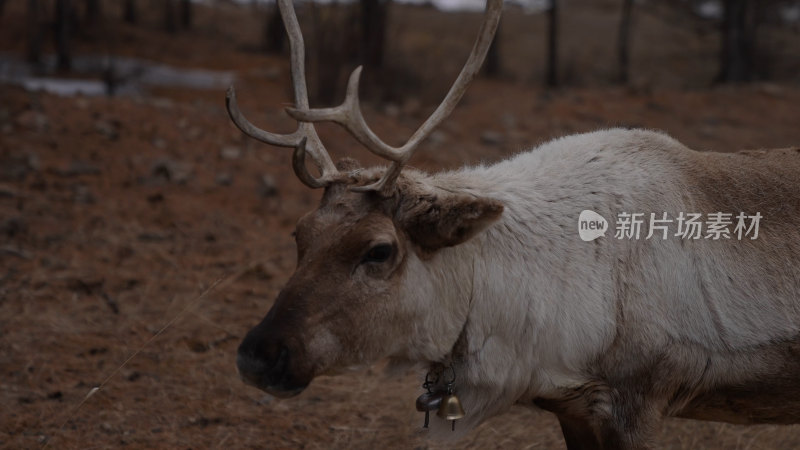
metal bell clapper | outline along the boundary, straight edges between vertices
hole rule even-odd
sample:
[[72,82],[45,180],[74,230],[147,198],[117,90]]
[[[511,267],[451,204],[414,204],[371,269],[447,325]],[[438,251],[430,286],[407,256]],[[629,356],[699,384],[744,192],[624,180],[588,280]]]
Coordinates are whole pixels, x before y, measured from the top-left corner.
[[452,421],[452,429],[454,432],[455,425],[455,421],[464,417],[465,416],[465,412],[458,397],[454,393],[452,383],[449,383],[447,389],[447,394],[442,398],[441,403],[437,412],[437,416],[443,419]]

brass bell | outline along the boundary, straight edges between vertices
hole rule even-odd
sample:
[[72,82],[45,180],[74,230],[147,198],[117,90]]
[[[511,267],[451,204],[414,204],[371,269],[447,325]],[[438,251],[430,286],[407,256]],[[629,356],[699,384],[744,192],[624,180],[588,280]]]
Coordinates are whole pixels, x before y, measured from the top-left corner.
[[455,421],[464,417],[465,413],[458,397],[454,394],[448,394],[443,398],[441,403],[437,412],[437,416],[443,419],[452,421],[452,428],[454,429],[455,425]]

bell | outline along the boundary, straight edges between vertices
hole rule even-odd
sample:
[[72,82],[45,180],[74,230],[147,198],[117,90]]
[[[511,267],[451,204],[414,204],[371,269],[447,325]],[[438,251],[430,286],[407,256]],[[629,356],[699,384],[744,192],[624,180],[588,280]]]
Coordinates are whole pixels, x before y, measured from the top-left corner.
[[426,392],[418,397],[416,401],[416,410],[425,413],[425,418],[423,428],[428,428],[429,422],[429,413],[433,410],[438,410],[444,397],[444,393],[440,393]]
[[438,410],[444,397],[445,397],[444,393],[440,393],[426,392],[419,396],[416,401],[416,407],[417,411],[424,412],[435,410]]
[[443,398],[440,406],[437,412],[437,416],[443,419],[453,421],[452,424],[453,430],[455,425],[455,421],[464,417],[465,413],[461,404],[458,398],[455,394],[448,394]]

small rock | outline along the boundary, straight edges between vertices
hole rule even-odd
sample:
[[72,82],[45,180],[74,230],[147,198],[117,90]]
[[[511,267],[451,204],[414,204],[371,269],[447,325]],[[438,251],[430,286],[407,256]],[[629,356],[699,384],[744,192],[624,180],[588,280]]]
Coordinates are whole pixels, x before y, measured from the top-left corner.
[[151,168],[151,175],[156,178],[162,178],[168,181],[180,184],[184,184],[190,180],[192,176],[192,164],[177,161],[167,158],[162,158],[154,162]]
[[102,172],[98,167],[88,162],[79,160],[74,160],[65,168],[58,168],[53,170],[55,174],[65,177],[71,177],[87,175],[98,175]]
[[89,106],[89,102],[86,98],[82,97],[80,97],[75,100],[75,106],[80,109],[87,109]]
[[162,109],[171,109],[174,107],[174,103],[171,99],[163,98],[153,98],[149,100],[149,103],[157,108]]
[[28,110],[18,115],[16,122],[20,127],[25,128],[39,132],[47,131],[49,127],[49,120],[45,114],[38,111]]
[[195,339],[190,338],[186,339],[186,343],[189,350],[195,353],[201,353],[208,352],[209,348],[208,344],[202,341]]
[[167,233],[149,232],[141,232],[137,237],[138,240],[146,242],[160,242],[167,241],[172,239],[172,235]]
[[422,111],[422,102],[418,98],[412,97],[404,102],[402,109],[402,114],[406,116],[413,117],[419,115]]
[[153,204],[163,203],[165,199],[164,195],[160,192],[157,192],[146,196],[146,201],[147,199],[148,203]]
[[126,371],[122,373],[124,379],[125,379],[130,382],[134,382],[140,379],[142,375],[140,372],[133,370],[135,371]]
[[27,165],[30,170],[35,171],[39,171],[41,168],[41,162],[38,155],[32,152],[28,152],[25,156],[25,160]]
[[18,191],[13,188],[13,187],[2,185],[0,185],[0,198],[17,198],[19,195]]
[[233,180],[232,175],[228,173],[220,173],[216,176],[215,180],[218,185],[223,186],[229,186],[232,184]]
[[115,314],[119,314],[119,307],[117,302],[115,299],[105,292],[101,292],[103,293],[101,295],[109,309]]
[[34,257],[31,253],[24,250],[20,248],[12,246],[4,246],[0,248],[0,255],[4,254],[14,256],[26,260],[30,260]]
[[242,154],[241,148],[234,146],[225,146],[220,151],[220,156],[224,159],[231,160],[235,160],[240,158]]
[[266,174],[261,176],[261,183],[259,188],[259,192],[262,197],[272,197],[278,195],[278,190],[277,185],[275,179],[270,175]]
[[400,114],[400,110],[399,106],[393,103],[389,103],[385,105],[384,109],[384,113],[388,116],[392,118],[397,118]]
[[119,122],[113,121],[99,120],[95,122],[95,127],[96,131],[110,140],[117,140],[119,137]]
[[167,143],[165,139],[158,137],[156,137],[152,139],[151,143],[155,148],[160,149],[165,149],[167,145]]
[[264,75],[267,80],[272,81],[278,80],[281,74],[281,70],[280,67],[275,66],[270,68],[266,71]]
[[503,136],[499,133],[491,131],[485,131],[481,134],[480,139],[483,144],[493,146],[497,146],[501,145],[504,141]]
[[24,221],[19,217],[10,217],[0,221],[0,234],[5,235],[9,237],[13,237],[25,232],[27,227]]
[[764,94],[768,96],[779,98],[784,98],[784,89],[778,85],[770,83],[764,83],[759,86],[759,91]]
[[504,126],[508,129],[514,129],[516,128],[518,123],[517,120],[516,116],[512,113],[507,112],[503,114],[501,119]]
[[202,128],[195,126],[188,129],[185,134],[185,138],[188,140],[196,140],[201,136],[203,132]]
[[73,186],[73,201],[78,204],[95,204],[95,198],[88,186],[80,184],[80,185]]
[[97,292],[103,287],[105,280],[101,275],[87,274],[82,276],[72,276],[67,278],[66,281],[67,288],[75,292],[82,293],[88,295],[92,295]]
[[252,265],[243,272],[241,276],[244,279],[251,279],[265,281],[272,279],[279,271],[272,262],[259,262]]
[[279,79],[281,75],[282,71],[279,66],[272,66],[267,68],[254,70],[252,73],[258,77],[263,78],[269,81],[275,81]]
[[29,173],[39,171],[40,167],[40,161],[37,155],[31,152],[27,152],[10,155],[6,157],[0,156],[0,178],[18,181],[24,180]]
[[428,139],[432,145],[437,146],[444,143],[449,139],[446,133],[440,130],[436,130],[431,133]]

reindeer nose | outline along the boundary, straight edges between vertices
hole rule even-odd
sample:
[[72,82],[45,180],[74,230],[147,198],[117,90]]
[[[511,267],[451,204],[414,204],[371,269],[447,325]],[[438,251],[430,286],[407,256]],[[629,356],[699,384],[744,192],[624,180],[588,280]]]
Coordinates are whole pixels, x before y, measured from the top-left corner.
[[244,381],[249,384],[261,388],[278,384],[285,377],[288,368],[289,352],[287,347],[282,344],[265,345],[265,339],[251,331],[240,345],[237,354],[237,368]]
[[263,359],[251,354],[239,352],[237,355],[236,364],[240,376],[245,383],[259,388],[263,385],[268,385],[270,384],[267,379],[270,371],[268,365]]
[[[239,347],[237,354],[237,368],[241,377],[245,383],[263,390],[278,397],[289,397],[299,394],[309,383],[298,382],[296,376],[290,371],[290,352],[288,347],[281,343],[268,346],[250,332]],[[268,351],[269,347],[273,351]]]

